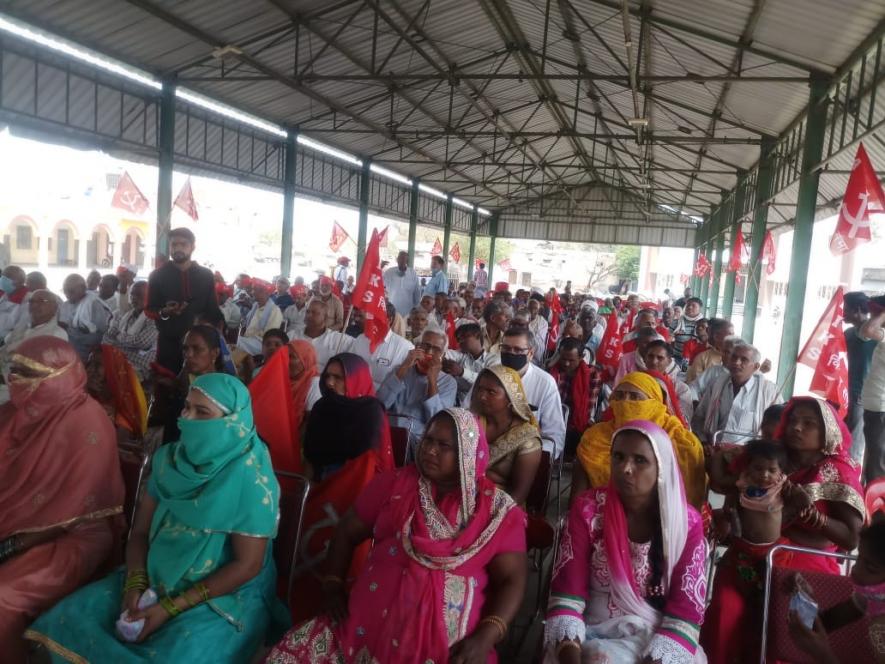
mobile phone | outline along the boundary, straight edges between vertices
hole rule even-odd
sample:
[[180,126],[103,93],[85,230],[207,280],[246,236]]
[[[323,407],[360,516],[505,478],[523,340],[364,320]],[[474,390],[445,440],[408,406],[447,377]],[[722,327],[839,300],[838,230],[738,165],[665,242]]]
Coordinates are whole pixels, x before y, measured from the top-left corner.
[[797,615],[800,621],[809,629],[813,629],[814,624],[818,611],[818,604],[805,593],[799,589],[791,596],[789,607],[790,611],[794,611]]

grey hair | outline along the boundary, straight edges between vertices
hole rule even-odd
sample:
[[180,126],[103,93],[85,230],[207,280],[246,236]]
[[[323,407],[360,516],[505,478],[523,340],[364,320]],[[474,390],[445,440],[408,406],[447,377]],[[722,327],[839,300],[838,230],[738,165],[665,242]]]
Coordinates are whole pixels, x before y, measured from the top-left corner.
[[759,350],[754,346],[742,340],[740,340],[732,345],[732,353],[739,349],[749,349],[753,363],[761,363],[762,358]]
[[733,347],[737,345],[744,344],[748,343],[738,335],[729,335],[723,340],[723,344],[727,344]]
[[493,300],[493,301],[487,304],[483,312],[483,318],[487,321],[493,316],[499,313],[508,313],[511,318],[513,317],[513,311],[509,304],[502,302]]
[[443,340],[443,353],[448,349],[448,336],[445,331],[435,321],[429,321],[427,326],[423,331],[420,338],[423,343],[424,337],[428,334],[434,334],[440,336]]

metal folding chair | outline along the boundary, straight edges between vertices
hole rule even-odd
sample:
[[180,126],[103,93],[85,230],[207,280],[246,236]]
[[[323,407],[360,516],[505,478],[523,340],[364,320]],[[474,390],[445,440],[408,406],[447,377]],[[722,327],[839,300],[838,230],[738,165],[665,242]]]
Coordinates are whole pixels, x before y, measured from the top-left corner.
[[273,544],[273,554],[278,571],[286,570],[287,585],[286,592],[287,600],[291,592],[293,575],[301,539],[304,509],[310,492],[310,483],[307,478],[298,474],[279,470],[275,472],[280,482],[281,491],[280,496],[280,518],[278,532]]
[[120,465],[125,487],[124,514],[127,521],[126,539],[127,541],[134,523],[137,508],[150,459],[150,455],[143,448],[142,444],[130,443],[118,443],[118,450]]
[[413,460],[414,455],[411,443],[412,420],[409,416],[393,413],[389,413],[388,418],[390,429],[391,440],[396,467],[403,467]]

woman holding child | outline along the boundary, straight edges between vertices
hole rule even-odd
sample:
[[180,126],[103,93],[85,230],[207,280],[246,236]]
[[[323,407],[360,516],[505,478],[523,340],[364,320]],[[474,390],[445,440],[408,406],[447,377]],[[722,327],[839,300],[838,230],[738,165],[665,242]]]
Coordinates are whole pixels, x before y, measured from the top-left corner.
[[[754,648],[758,657],[757,630],[747,621],[761,606],[761,581],[765,555],[774,544],[792,544],[824,551],[849,550],[856,548],[864,515],[863,494],[859,479],[860,469],[848,454],[852,438],[843,422],[826,402],[812,397],[796,397],[788,403],[774,437],[784,446],[786,487],[781,515],[780,538],[770,542],[752,542],[733,536],[728,551],[720,564],[701,636],[701,642],[712,664],[743,660],[733,644],[744,643],[745,649]],[[775,558],[775,565],[794,569],[838,573],[836,559],[793,552],[780,552]],[[734,496],[741,490],[735,481],[740,476],[746,480],[749,463],[744,453],[728,469]]]

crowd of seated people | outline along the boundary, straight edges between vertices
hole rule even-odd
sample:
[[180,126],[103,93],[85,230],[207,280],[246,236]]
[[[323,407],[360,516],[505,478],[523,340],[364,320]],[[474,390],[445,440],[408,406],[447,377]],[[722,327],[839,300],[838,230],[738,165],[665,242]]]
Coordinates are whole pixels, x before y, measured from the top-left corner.
[[[865,652],[884,662],[885,524],[865,512],[864,485],[878,479],[883,442],[871,389],[885,381],[885,317],[864,294],[852,294],[852,405],[798,395],[784,404],[764,357],[723,318],[706,318],[698,297],[648,303],[637,296],[601,298],[575,293],[449,283],[443,258],[434,256],[432,277],[422,288],[405,251],[384,275],[387,326],[379,339],[352,297],[347,261],[312,283],[280,277],[268,282],[240,273],[231,285],[192,259],[197,240],[188,229],[172,229],[169,258],[144,280],[128,265],[109,275],[69,275],[57,296],[40,273],[7,265],[0,276],[0,514],[0,660],[12,662],[449,662],[461,664],[495,661],[528,594],[526,505],[542,473],[563,473],[570,486],[567,514],[554,524],[558,555],[543,575],[550,594],[539,652],[545,662],[722,663],[759,661],[766,557],[777,543],[803,548],[777,552],[775,565],[795,572],[790,591],[816,600],[821,609],[816,622],[781,616],[795,646],[822,663],[861,661],[833,648],[828,634],[862,621]],[[301,518],[300,565],[277,570],[272,553],[293,471],[311,484]],[[840,574],[836,561],[815,553],[856,552],[853,598],[838,603],[811,586],[802,573]],[[116,449],[122,443],[141,445],[151,464],[133,515],[124,512],[127,492]],[[851,441],[866,429],[866,456]],[[720,552],[711,588],[706,583],[717,546]],[[865,404],[844,422],[838,410]]]

